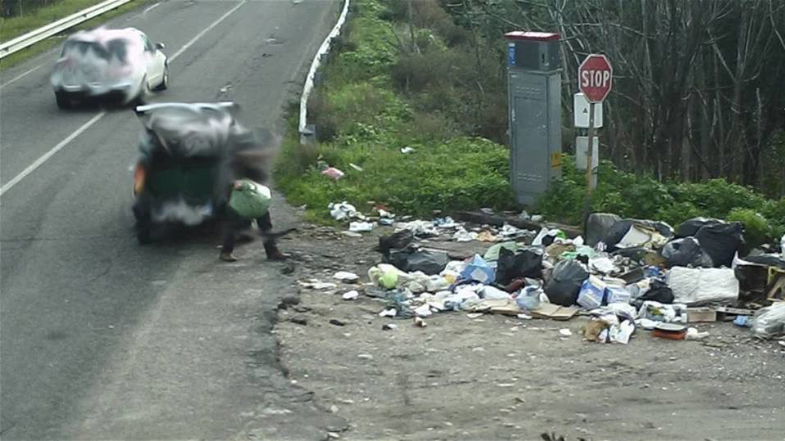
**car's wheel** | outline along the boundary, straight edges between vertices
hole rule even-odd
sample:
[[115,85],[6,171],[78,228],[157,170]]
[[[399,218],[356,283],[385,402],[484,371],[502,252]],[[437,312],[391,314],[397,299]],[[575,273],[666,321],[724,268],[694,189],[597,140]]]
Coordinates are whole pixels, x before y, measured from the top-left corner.
[[73,106],[72,105],[70,98],[65,93],[61,92],[55,92],[56,101],[58,108],[63,109],[69,109]]
[[148,209],[138,202],[133,207],[133,213],[136,221],[135,226],[136,236],[140,245],[150,244],[153,240],[152,235],[153,224]]
[[144,77],[141,83],[138,95],[132,100],[132,104],[134,107],[137,106],[145,105],[147,101],[147,97],[148,97],[150,93],[150,89],[146,77]]
[[168,63],[165,67],[162,78],[161,82],[155,89],[156,91],[160,91],[165,90],[168,88],[169,78],[169,72]]
[[137,225],[136,235],[138,243],[141,245],[147,245],[153,243],[151,231],[149,226],[144,227]]

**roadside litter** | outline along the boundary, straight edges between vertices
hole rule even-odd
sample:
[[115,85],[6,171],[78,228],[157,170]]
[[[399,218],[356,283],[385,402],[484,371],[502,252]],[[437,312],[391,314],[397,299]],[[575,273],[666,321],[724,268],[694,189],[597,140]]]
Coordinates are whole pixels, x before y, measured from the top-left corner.
[[[785,334],[785,250],[785,236],[779,244],[765,247],[741,257],[744,241],[742,224],[702,218],[689,219],[675,229],[663,222],[641,219],[624,219],[608,212],[589,215],[583,237],[552,226],[542,226],[539,231],[525,230],[506,223],[494,226],[465,224],[448,217],[392,223],[375,249],[382,254],[381,262],[368,269],[366,288],[342,292],[346,301],[365,296],[384,302],[378,315],[396,319],[415,319],[415,325],[424,327],[423,317],[455,311],[509,315],[523,320],[538,319],[569,320],[580,314],[590,318],[580,332],[583,339],[593,342],[628,344],[641,334],[672,340],[702,340],[712,336],[699,328],[706,323],[732,321],[742,331],[763,339]],[[346,202],[329,205],[332,218],[349,223],[351,232],[369,232],[375,229],[374,219],[395,219],[387,209],[376,208],[379,217],[367,218]],[[304,288],[335,291],[335,284],[311,280],[300,282]],[[342,284],[358,283],[356,275],[339,271],[334,278]]]
[[345,176],[344,172],[336,168],[332,167],[328,167],[322,171],[322,174],[333,179],[337,181]]

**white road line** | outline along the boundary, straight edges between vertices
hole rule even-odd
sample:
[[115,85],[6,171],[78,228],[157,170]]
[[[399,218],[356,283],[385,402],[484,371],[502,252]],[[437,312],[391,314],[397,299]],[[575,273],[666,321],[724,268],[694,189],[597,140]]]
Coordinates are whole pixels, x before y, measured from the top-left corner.
[[223,15],[217,20],[210,25],[188,42],[182,47],[174,54],[170,58],[170,60],[174,60],[178,57],[186,50],[205,34],[216,26],[234,12],[246,3],[247,0],[242,0],[238,5],[233,8]]
[[0,89],[7,86],[8,85],[15,82],[20,79],[37,70],[44,66],[44,64],[41,64],[21,74],[5,83],[1,85],[0,84]]
[[[108,112],[102,111],[88,121],[39,158],[24,170],[0,188],[0,197],[43,164],[56,153],[62,149],[74,139],[104,117]],[[242,0],[239,4],[220,17],[209,26],[190,40],[168,59],[173,61],[186,50],[209,31],[215,27],[243,5],[245,4],[247,0]],[[30,72],[29,71],[12,80],[5,84],[8,84]],[[42,66],[38,66],[34,70]]]
[[79,135],[97,122],[107,114],[103,110],[88,121],[46,153],[40,157],[23,171],[7,183],[0,188],[0,197],[4,194],[24,178],[33,172],[52,156],[64,147]]
[[145,14],[151,10],[159,6],[160,4],[161,3],[157,3],[153,5],[145,9],[144,8],[143,14]]

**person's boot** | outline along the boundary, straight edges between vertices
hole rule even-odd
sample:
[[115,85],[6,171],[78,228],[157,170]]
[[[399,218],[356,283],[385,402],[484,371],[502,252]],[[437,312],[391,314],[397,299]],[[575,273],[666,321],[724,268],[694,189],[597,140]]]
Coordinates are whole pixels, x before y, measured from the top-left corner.
[[234,256],[232,252],[226,252],[222,251],[219,256],[220,260],[227,262],[236,262],[238,259]]
[[264,247],[268,260],[278,261],[282,261],[288,259],[289,255],[282,253],[274,242],[265,242]]

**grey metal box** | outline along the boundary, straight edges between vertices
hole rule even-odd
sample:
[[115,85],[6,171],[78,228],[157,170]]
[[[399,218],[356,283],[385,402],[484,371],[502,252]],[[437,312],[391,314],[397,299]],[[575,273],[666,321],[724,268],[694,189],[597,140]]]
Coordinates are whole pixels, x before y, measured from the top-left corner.
[[529,72],[516,68],[509,68],[509,113],[511,144],[511,183],[519,203],[530,205],[535,204],[538,197],[548,189],[552,180],[561,176],[561,78],[559,73],[547,74],[539,72]]
[[547,72],[557,70],[561,68],[560,44],[560,38],[559,34],[552,33],[532,32],[511,32],[505,35],[508,41],[508,65],[511,67],[516,67],[528,70]]

